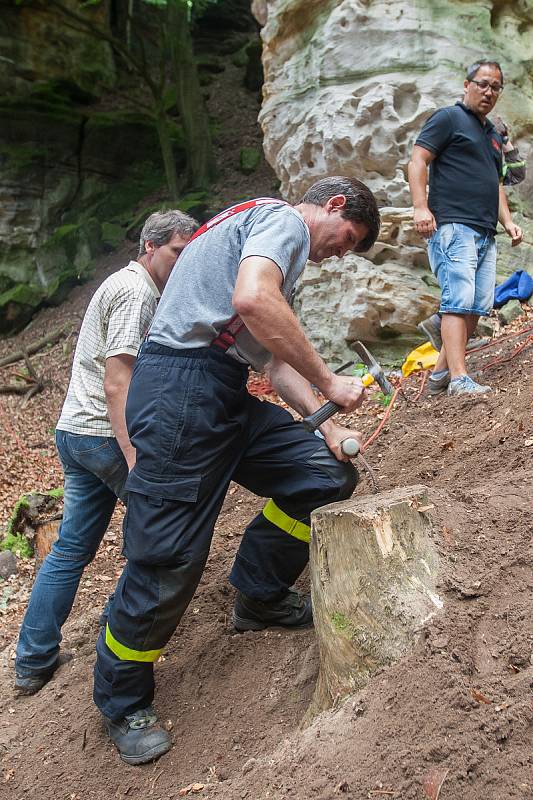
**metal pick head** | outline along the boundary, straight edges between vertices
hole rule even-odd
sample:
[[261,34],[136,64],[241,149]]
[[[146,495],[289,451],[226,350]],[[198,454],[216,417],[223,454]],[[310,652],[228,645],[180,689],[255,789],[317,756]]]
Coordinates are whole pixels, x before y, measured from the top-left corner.
[[369,368],[369,371],[379,385],[384,394],[389,395],[394,392],[394,388],[386,377],[382,368],[363,343],[359,341],[356,341],[353,346],[364,364]]

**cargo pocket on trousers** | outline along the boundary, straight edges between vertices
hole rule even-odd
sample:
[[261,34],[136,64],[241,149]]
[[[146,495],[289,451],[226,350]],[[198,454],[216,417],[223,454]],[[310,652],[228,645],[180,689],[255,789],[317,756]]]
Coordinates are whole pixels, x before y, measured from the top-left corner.
[[140,475],[134,470],[128,476],[125,488],[128,492],[128,505],[124,525],[124,555],[131,560],[157,565],[173,563],[188,546],[188,535],[191,519],[198,496],[201,480],[201,475],[184,475],[166,482],[159,482]]

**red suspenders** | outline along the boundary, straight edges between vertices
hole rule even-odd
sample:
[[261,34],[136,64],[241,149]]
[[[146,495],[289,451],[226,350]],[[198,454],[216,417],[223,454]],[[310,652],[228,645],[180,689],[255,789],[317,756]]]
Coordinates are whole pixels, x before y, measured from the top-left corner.
[[[272,204],[288,204],[284,201],[272,198],[258,198],[232,206],[220,213],[202,225],[191,237],[190,242],[225,220],[239,213],[261,205]],[[245,325],[236,313],[229,321],[220,332],[216,338],[212,341],[211,346],[216,346],[225,351],[230,347],[235,344],[235,339],[239,332]]]

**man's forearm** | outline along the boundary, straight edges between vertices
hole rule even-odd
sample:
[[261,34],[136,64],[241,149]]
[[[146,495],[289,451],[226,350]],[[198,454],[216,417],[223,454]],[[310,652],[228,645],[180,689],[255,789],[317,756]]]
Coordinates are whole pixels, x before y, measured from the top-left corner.
[[291,366],[285,362],[275,359],[267,369],[267,373],[272,385],[280,397],[292,408],[303,417],[312,413],[320,407],[320,403],[308,380],[304,378]]
[[512,217],[509,208],[506,194],[503,185],[500,185],[499,190],[499,205],[498,218],[501,224],[505,226],[512,223]]
[[269,293],[263,298],[258,298],[253,307],[241,312],[240,317],[250,332],[275,358],[288,364],[309,382],[315,385],[326,394],[331,380],[332,374],[309,341],[289,305],[280,293],[273,296]]
[[115,387],[106,393],[106,397],[108,414],[117,442],[122,451],[130,469],[132,468],[135,462],[135,449],[131,444],[127,430],[125,418],[125,408],[129,384],[126,386]]
[[117,441],[131,470],[135,463],[135,450],[129,439],[125,417],[125,408],[135,357],[128,354],[119,354],[106,359],[104,382],[104,390],[109,418]]
[[421,160],[414,159],[409,162],[408,169],[408,175],[409,185],[413,203],[415,209],[427,208],[427,194],[426,190],[427,182],[427,165]]
[[[274,388],[280,397],[293,409],[303,417],[310,415],[320,408],[322,403],[315,393],[310,383],[288,364],[274,359],[267,369],[268,376]],[[319,429],[322,434],[326,439],[335,429],[340,430],[332,418],[323,423]]]

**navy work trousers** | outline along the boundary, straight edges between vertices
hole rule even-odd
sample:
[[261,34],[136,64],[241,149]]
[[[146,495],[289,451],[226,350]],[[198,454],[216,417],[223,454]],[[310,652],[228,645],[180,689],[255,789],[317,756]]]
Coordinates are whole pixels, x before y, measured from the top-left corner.
[[245,530],[231,574],[231,583],[246,595],[264,601],[280,599],[297,578],[307,563],[310,512],[319,506],[349,497],[356,486],[357,473],[353,465],[337,461],[321,439],[305,431],[285,409],[250,396],[246,388],[248,369],[215,347],[177,351],[151,342],[144,344],[134,369],[126,409],[129,434],[137,453],[136,464],[127,480],[128,506],[124,526],[124,553],[128,560],[111,604],[107,627],[98,638],[93,699],[105,716],[116,720],[152,703],[154,691],[153,664],[172,635],[195,592],[206,563],[214,526],[231,479],[260,496],[273,498]]

